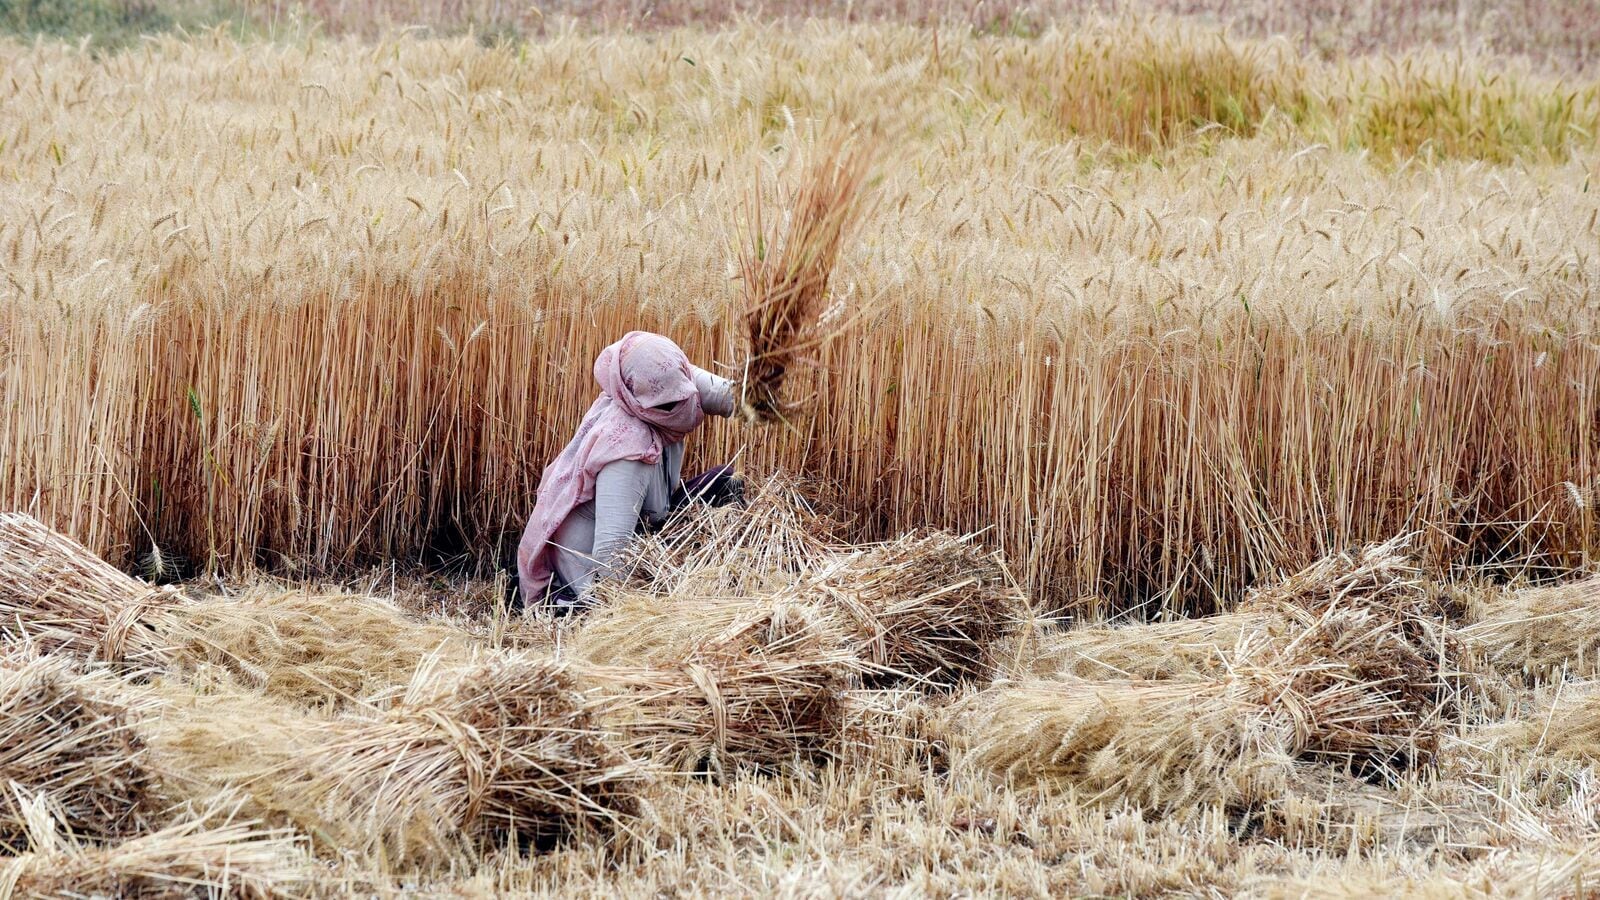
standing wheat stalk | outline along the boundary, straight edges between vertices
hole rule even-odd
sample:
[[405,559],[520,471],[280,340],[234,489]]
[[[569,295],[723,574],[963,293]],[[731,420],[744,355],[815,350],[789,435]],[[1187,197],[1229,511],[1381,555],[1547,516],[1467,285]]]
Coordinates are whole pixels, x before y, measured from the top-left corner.
[[802,175],[799,188],[792,197],[786,231],[780,238],[770,237],[763,223],[759,194],[751,198],[751,237],[742,248],[739,265],[744,287],[744,306],[750,353],[742,379],[740,407],[746,421],[764,423],[783,419],[796,405],[781,396],[785,378],[806,352],[826,336],[820,332],[828,294],[828,283],[843,244],[866,210],[866,187],[871,158],[870,146],[840,134],[826,143]]

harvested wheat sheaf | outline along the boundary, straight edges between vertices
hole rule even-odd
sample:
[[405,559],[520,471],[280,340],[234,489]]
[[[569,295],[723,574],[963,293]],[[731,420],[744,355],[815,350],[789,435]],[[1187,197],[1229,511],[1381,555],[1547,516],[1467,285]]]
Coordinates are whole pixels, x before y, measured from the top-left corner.
[[851,652],[837,650],[787,657],[703,656],[683,664],[641,667],[583,665],[575,670],[597,707],[597,717],[631,757],[648,758],[677,772],[709,771],[721,774],[743,769],[782,771],[797,763],[816,761],[836,752],[845,719],[845,696],[860,662]]
[[264,829],[245,823],[208,826],[209,815],[104,846],[87,846],[59,833],[53,810],[41,799],[29,802],[29,841],[34,850],[10,860],[0,860],[0,896],[26,898],[111,897],[145,900],[188,897],[240,898],[254,900],[293,895],[312,880],[300,849],[300,839],[289,831]]
[[1036,675],[1091,679],[1146,679],[1159,680],[1213,676],[1224,670],[1247,636],[1267,627],[1267,620],[1260,613],[1235,613],[1166,622],[1076,628],[1044,636],[1029,669]]
[[946,533],[935,532],[911,535],[841,558],[812,588],[852,624],[857,652],[883,674],[868,679],[879,687],[903,680],[932,689],[948,688],[960,682],[987,680],[995,663],[994,653],[1027,614],[1025,598],[1010,578],[998,556],[984,551],[970,540]]
[[751,597],[699,596],[684,592],[668,596],[641,592],[613,585],[601,588],[596,609],[571,636],[569,648],[578,657],[600,665],[641,666],[664,665],[705,658],[768,659],[772,660],[818,658],[848,647],[850,642],[840,617],[818,605],[780,595]]
[[815,569],[843,544],[844,524],[830,511],[819,507],[816,489],[787,473],[775,472],[753,485],[743,504],[718,507],[690,503],[672,517],[660,532],[633,542],[612,567],[615,581],[655,593],[675,595],[685,591],[699,595],[750,596],[792,586],[802,575]]
[[39,656],[25,649],[0,654],[0,844],[20,850],[25,829],[25,814],[18,797],[43,792],[51,799],[63,824],[75,834],[98,839],[133,834],[159,820],[163,805],[155,792],[156,782],[135,726],[141,719],[155,714],[154,699],[129,690],[114,675],[63,657]]
[[207,664],[226,668],[244,683],[274,697],[310,706],[335,707],[372,698],[376,693],[408,684],[426,658],[439,657],[449,666],[465,665],[472,655],[471,641],[457,629],[411,622],[391,604],[377,598],[353,594],[263,588],[235,597],[210,597],[181,608],[168,624],[166,636],[178,668],[188,671]]
[[163,766],[183,788],[201,797],[235,785],[249,797],[247,808],[268,820],[292,824],[326,849],[356,851],[401,864],[444,864],[472,848],[509,839],[540,840],[575,831],[605,831],[632,818],[644,772],[614,750],[594,718],[594,710],[563,665],[547,660],[512,656],[451,673],[424,666],[407,696],[389,710],[351,711],[335,717],[315,716],[257,696],[235,695],[170,710],[151,738]]
[[0,513],[0,635],[24,639],[51,653],[69,653],[85,659],[103,659],[159,666],[167,659],[168,647],[149,622],[158,620],[181,600],[175,592],[146,584],[115,569],[75,541],[22,513]]
[[1589,677],[1600,675],[1600,576],[1580,581],[1549,587],[1533,588],[1490,595],[1474,606],[1472,623],[1463,630],[1467,642],[1493,666],[1536,683],[1568,676]]
[[749,356],[739,382],[742,388],[741,407],[747,419],[758,422],[782,420],[795,411],[796,403],[783,397],[783,385],[793,370],[813,354],[824,337],[816,331],[827,304],[829,280],[846,240],[865,212],[865,189],[872,156],[868,145],[840,136],[823,146],[804,174],[788,211],[786,232],[778,239],[766,233],[758,194],[753,202],[753,239],[744,245],[740,260]]
[[1260,691],[1246,679],[1195,684],[1124,681],[1095,682],[1075,681],[1036,681],[996,687],[963,700],[948,739],[974,763],[1014,781],[1075,789],[1083,799],[1174,812],[1207,805],[1249,806],[1275,794],[1292,768],[1294,730],[1283,717],[1263,714]]
[[0,575],[9,579],[0,589],[0,634],[25,639],[48,652],[190,670],[203,665],[224,666],[245,683],[285,699],[316,706],[335,707],[407,684],[423,660],[435,654],[454,664],[464,664],[471,655],[471,640],[453,629],[413,623],[391,604],[374,597],[261,588],[238,597],[214,597],[192,600],[168,589],[156,588],[116,570],[81,545],[21,514],[0,515]]

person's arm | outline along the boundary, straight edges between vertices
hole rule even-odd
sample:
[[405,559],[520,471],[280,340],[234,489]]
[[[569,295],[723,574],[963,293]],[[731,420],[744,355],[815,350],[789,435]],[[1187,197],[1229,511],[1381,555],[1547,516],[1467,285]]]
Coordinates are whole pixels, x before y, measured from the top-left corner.
[[707,414],[723,417],[733,416],[736,407],[735,386],[732,381],[713,374],[706,370],[691,366],[691,373],[698,392],[702,408]]
[[595,579],[606,577],[615,558],[634,538],[652,468],[650,464],[634,460],[619,460],[606,465],[597,475],[594,502],[595,520],[594,541],[587,570],[569,586],[581,596],[586,596]]

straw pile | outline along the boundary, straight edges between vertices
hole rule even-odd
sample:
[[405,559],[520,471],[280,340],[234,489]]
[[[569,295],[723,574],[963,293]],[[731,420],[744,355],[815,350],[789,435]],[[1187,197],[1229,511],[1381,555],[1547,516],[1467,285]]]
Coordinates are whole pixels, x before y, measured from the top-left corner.
[[1463,631],[1468,641],[1491,665],[1536,683],[1556,679],[1566,674],[1584,677],[1600,676],[1600,576],[1568,584],[1507,592],[1481,603],[1473,612],[1474,622]]
[[612,582],[665,595],[687,591],[703,595],[749,596],[789,587],[803,574],[821,565],[842,543],[843,525],[833,511],[820,508],[804,482],[782,472],[763,478],[742,504],[715,508],[691,503],[674,515],[659,533],[634,542],[614,565]]
[[1600,762],[1600,682],[1563,682],[1545,690],[1526,714],[1487,726],[1479,732],[1486,744],[1494,749],[1517,755],[1545,754],[1582,763]]
[[189,600],[171,589],[153,587],[113,568],[78,543],[21,514],[0,514],[0,609],[0,634],[29,641],[44,651],[89,659],[110,659],[191,670],[203,665],[224,666],[244,683],[297,703],[333,707],[406,683],[430,652],[459,665],[471,655],[470,640],[454,629],[413,623],[392,605],[373,597],[261,589],[241,596]]
[[825,336],[817,332],[827,304],[828,282],[846,239],[865,211],[864,191],[871,157],[865,145],[840,137],[825,145],[806,170],[789,212],[786,232],[775,240],[765,230],[759,198],[753,205],[753,240],[744,246],[739,260],[744,289],[743,304],[750,356],[742,378],[741,406],[747,419],[758,423],[783,419],[796,405],[781,396],[786,377]]
[[1126,802],[1144,809],[1175,812],[1201,805],[1247,806],[1274,795],[1292,770],[1293,719],[1264,708],[1259,687],[1245,679],[1194,684],[1123,681],[1034,681],[998,687],[975,695],[960,704],[949,738],[969,761],[1017,783],[1039,783],[1056,789],[1075,789],[1085,801]]
[[40,797],[26,803],[30,819],[29,838],[34,851],[0,862],[0,897],[38,898],[77,897],[158,898],[194,897],[264,898],[284,896],[310,880],[299,853],[298,840],[290,832],[262,829],[245,823],[208,827],[206,816],[108,846],[87,846],[59,835],[49,805]]
[[569,646],[575,656],[597,664],[625,666],[667,665],[690,660],[725,657],[744,659],[818,659],[850,646],[845,627],[837,615],[812,603],[787,597],[752,597],[698,596],[687,592],[665,597],[610,585],[602,587],[596,611],[572,634]]
[[985,552],[968,540],[941,531],[910,535],[842,558],[813,589],[852,624],[857,652],[883,674],[868,679],[876,687],[906,680],[931,689],[947,688],[960,682],[987,678],[994,664],[994,651],[1027,613],[1025,601],[996,556]]
[[208,598],[180,610],[167,627],[175,661],[187,672],[206,664],[223,667],[248,686],[293,703],[333,708],[372,697],[376,692],[408,684],[423,661],[431,655],[443,657],[450,665],[462,665],[472,656],[471,642],[457,629],[413,623],[391,604],[377,598],[351,594],[326,594],[266,589],[231,598]]
[[782,771],[794,764],[822,759],[836,750],[846,714],[846,691],[859,660],[847,651],[838,650],[797,657],[754,658],[702,656],[691,662],[653,667],[583,666],[579,671],[593,701],[599,704],[598,716],[630,757],[651,759],[677,772],[709,772],[722,775],[738,770]]
[[13,652],[0,657],[0,797],[0,843],[18,847],[26,822],[14,792],[46,793],[58,809],[62,822],[75,834],[98,838],[128,835],[148,826],[161,811],[142,743],[134,729],[135,723],[153,712],[153,704],[129,693],[111,673],[89,669],[67,659]]
[[167,767],[196,774],[188,789],[204,794],[234,784],[250,796],[250,809],[271,820],[289,822],[330,849],[352,850],[404,863],[448,860],[472,844],[496,843],[507,837],[541,841],[576,829],[607,828],[634,814],[641,771],[611,748],[593,717],[593,704],[578,691],[565,666],[548,660],[512,657],[460,672],[439,673],[425,666],[404,701],[389,711],[325,718],[288,714],[238,697],[212,714],[209,703],[184,712],[184,721],[166,723],[153,739]]
[[150,586],[115,569],[75,541],[51,529],[24,513],[0,513],[0,636],[26,639],[47,653],[67,653],[86,659],[103,659],[159,666],[167,657],[167,647],[159,633],[148,624],[181,601],[174,591]]
[[1153,623],[1078,628],[1045,636],[1030,669],[1036,675],[1089,679],[1146,679],[1159,680],[1213,676],[1222,672],[1248,635],[1259,633],[1268,623],[1260,613],[1231,613],[1202,618]]

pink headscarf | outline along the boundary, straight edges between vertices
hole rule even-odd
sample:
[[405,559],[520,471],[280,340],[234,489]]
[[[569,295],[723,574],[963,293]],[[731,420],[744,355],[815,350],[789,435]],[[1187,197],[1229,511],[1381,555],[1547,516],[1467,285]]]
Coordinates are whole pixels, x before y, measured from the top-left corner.
[[[602,392],[585,415],[573,439],[543,472],[534,510],[521,539],[517,556],[519,579],[524,602],[531,602],[546,590],[553,574],[548,542],[575,507],[593,498],[598,474],[607,464],[623,459],[657,463],[666,444],[679,443],[705,419],[688,358],[673,341],[660,335],[635,330],[606,348],[597,356],[593,372]],[[670,410],[654,408],[675,402]]]

